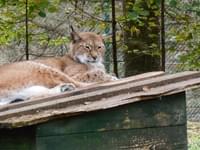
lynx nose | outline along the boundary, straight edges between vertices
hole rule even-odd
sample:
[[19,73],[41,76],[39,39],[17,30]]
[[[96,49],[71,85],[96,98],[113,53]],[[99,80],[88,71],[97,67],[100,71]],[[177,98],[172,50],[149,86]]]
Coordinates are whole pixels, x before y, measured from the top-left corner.
[[98,56],[97,52],[93,51],[91,52],[91,56],[95,62],[97,60]]
[[97,60],[97,56],[93,56],[91,57],[95,60]]

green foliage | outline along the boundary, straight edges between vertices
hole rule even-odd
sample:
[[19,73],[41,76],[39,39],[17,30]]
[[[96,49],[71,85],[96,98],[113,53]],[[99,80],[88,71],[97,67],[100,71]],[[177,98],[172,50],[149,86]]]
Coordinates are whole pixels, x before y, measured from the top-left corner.
[[187,128],[188,136],[188,150],[199,150],[200,144],[200,123],[198,122],[188,122]]
[[[25,29],[25,0],[14,0],[10,1],[0,0],[0,8],[1,6],[0,13],[0,36],[0,45],[8,44],[14,41],[24,39]],[[28,0],[28,6],[29,16],[29,20],[32,20],[38,16],[38,15],[42,17],[46,17],[46,11],[49,10],[51,10],[48,12],[53,12],[55,11],[57,6],[58,6],[59,1],[57,0],[51,0],[51,4],[48,0]]]
[[[5,44],[17,39],[23,38],[24,35],[23,30],[20,30],[20,33],[15,33],[8,32],[13,30],[18,32],[18,29],[24,29],[25,9],[25,0],[14,0],[10,1],[0,0],[0,6],[2,7],[0,17],[1,21],[0,24],[3,29],[0,31],[2,35],[6,35],[1,37],[0,44]],[[73,5],[65,13],[70,13],[74,8],[77,14],[73,18],[76,23],[78,27],[83,28],[98,29],[99,32],[102,32],[108,28],[112,24],[102,19],[97,19],[103,17],[102,14],[106,13],[111,14],[111,6],[110,1],[104,1],[109,6],[105,8],[99,7],[101,4],[100,2],[92,3],[94,11],[93,13],[87,12],[86,5],[91,5],[90,2],[84,2],[87,4],[77,1],[69,1],[66,3],[70,3]],[[140,30],[137,26],[145,26],[144,21],[146,21],[150,15],[149,9],[154,9],[155,15],[159,15],[158,10],[160,0],[147,0],[145,4],[145,9],[143,0],[136,0],[138,1],[128,3],[126,7],[130,10],[125,18],[124,15],[117,14],[117,23],[123,25],[123,29],[130,30],[131,33],[136,33],[137,35],[141,34]],[[56,0],[28,0],[28,4],[29,20],[33,20],[39,16],[44,18],[47,17],[47,13],[57,13],[59,10],[59,5],[64,1]],[[149,18],[149,22],[148,24],[150,29],[156,26],[155,22]],[[131,28],[127,28],[124,22],[131,21],[135,22]],[[36,26],[30,24],[30,29],[36,30]],[[117,4],[116,9],[123,11]],[[82,5],[84,7],[79,7]],[[84,19],[82,19],[83,17],[84,15]],[[8,28],[4,28],[5,26]],[[120,38],[117,39],[121,40]]]
[[167,31],[167,35],[170,39],[172,43],[173,44],[169,44],[169,49],[174,50],[176,50],[176,45],[182,45],[183,49],[178,49],[182,51],[182,55],[179,56],[181,62],[184,63],[185,69],[199,69],[200,67],[200,37],[200,1],[198,0],[194,0],[191,2],[186,2],[172,0],[168,0],[167,7],[167,14],[170,19],[166,21],[169,25],[171,23],[174,25],[170,27],[170,29],[168,33]]
[[[62,45],[69,42],[69,38],[63,32],[69,29],[63,28],[59,30],[56,29],[64,24],[72,24],[81,31],[94,31],[100,33],[106,33],[109,38],[106,38],[107,43],[111,42],[110,36],[111,32],[111,2],[108,0],[98,1],[92,2],[94,1],[54,0],[28,0],[29,32],[29,42],[42,47],[53,47]],[[132,53],[154,55],[160,55],[158,43],[154,42],[157,40],[158,34],[157,30],[159,21],[155,19],[160,17],[160,0],[127,0],[125,8],[127,11],[123,10],[122,2],[116,1],[117,41],[117,46],[118,50],[127,51],[128,53]],[[166,24],[174,24],[166,34],[170,37],[171,43],[169,46],[171,50],[175,50],[177,44],[185,44],[188,50],[180,56],[180,61],[185,63],[186,68],[193,68],[198,69],[200,65],[199,57],[200,53],[200,6],[200,0],[194,0],[190,2],[173,0],[166,0],[166,14],[170,19],[166,20]],[[25,0],[0,0],[0,46],[5,46],[13,44],[18,44],[25,41]],[[153,39],[148,43],[143,43],[141,47],[135,47],[132,49],[128,49],[127,43],[123,41],[124,37],[124,31],[130,33],[130,38],[135,37],[140,39],[140,41],[144,41],[147,39]],[[49,14],[55,14],[59,15],[61,13],[65,14],[66,18],[55,18],[57,19],[52,26],[48,24],[40,24],[40,20],[49,19]],[[136,44],[141,45],[141,42],[134,41]],[[67,4],[67,8],[63,6]],[[142,29],[146,29],[145,33]],[[143,36],[144,33],[146,37]]]
[[131,53],[138,55],[142,54],[151,55],[160,55],[159,40],[159,26],[160,6],[160,0],[149,0],[145,1],[141,0],[137,0],[133,1],[134,0],[128,0],[126,4],[126,14],[124,15],[118,16],[117,20],[118,20],[119,23],[123,24],[123,29],[126,33],[130,33],[128,36],[130,37],[130,41],[128,45],[132,45],[127,49],[124,49],[124,51],[130,54]]

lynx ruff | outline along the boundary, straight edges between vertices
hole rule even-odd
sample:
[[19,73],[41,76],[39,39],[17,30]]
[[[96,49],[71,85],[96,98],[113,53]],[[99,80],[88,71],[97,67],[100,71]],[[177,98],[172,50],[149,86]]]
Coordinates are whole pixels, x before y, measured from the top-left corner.
[[71,35],[72,41],[70,45],[69,53],[61,57],[57,57],[32,61],[25,61],[11,64],[7,64],[0,66],[0,105],[11,103],[19,100],[23,100],[44,95],[51,95],[75,89],[75,88],[87,86],[95,83],[116,80],[117,78],[106,73],[103,63],[103,57],[105,49],[103,39],[101,36],[91,32],[83,32],[79,33],[72,31]]

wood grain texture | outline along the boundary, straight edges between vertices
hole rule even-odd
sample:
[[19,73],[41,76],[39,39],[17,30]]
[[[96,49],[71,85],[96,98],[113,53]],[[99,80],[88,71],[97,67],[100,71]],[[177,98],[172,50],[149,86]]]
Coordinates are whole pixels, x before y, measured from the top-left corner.
[[[99,93],[105,93],[112,92],[114,95],[120,92],[121,93],[130,91],[132,92],[136,92],[142,90],[143,90],[144,85],[145,87],[149,87],[151,88],[155,86],[159,86],[175,82],[180,81],[182,81],[194,78],[200,76],[200,73],[196,72],[188,72],[180,73],[173,75],[159,76],[164,74],[161,72],[155,73],[150,73],[148,77],[149,78],[144,78],[148,76],[146,74],[138,75],[136,79],[133,75],[133,77],[128,77],[134,80],[132,81],[128,80],[128,82],[124,79],[114,82],[109,82],[111,83],[97,85],[93,87],[91,87],[84,89],[79,90],[64,94],[60,94],[59,96],[54,96],[47,98],[18,103],[19,104],[10,104],[10,106],[0,107],[0,112],[4,111],[8,111],[9,109],[20,108],[22,107],[36,104],[41,103],[53,101],[56,99],[60,99],[61,98],[75,96],[83,94],[92,92],[96,92],[98,96]],[[122,86],[122,83],[126,84]],[[113,85],[115,85],[114,88],[113,87],[112,89]],[[29,104],[30,105],[25,105],[25,104]],[[132,82],[133,82],[133,84],[131,84]],[[38,102],[38,103],[35,102],[39,101]],[[118,84],[119,82],[119,86]]]
[[145,128],[167,126],[173,126],[182,125],[186,124],[186,114],[185,95],[184,93],[176,94],[140,102],[113,108],[106,110],[100,110],[95,112],[82,114],[82,115],[66,118],[60,119],[39,125],[38,124],[37,131],[37,136],[49,136],[65,134],[71,134],[93,132],[99,132],[115,130],[131,129],[132,128],[136,129],[137,128]]
[[[186,117],[186,109],[185,92],[169,95],[156,98],[148,99],[148,101],[140,101],[136,103],[127,103],[127,105],[120,105],[117,107],[107,109],[111,104],[112,100],[103,106],[106,109],[81,114],[77,116],[69,117],[62,117],[58,119],[52,120],[42,124],[38,124],[34,126],[20,128],[8,130],[8,129],[0,130],[0,149],[5,150],[91,150],[89,149],[98,150],[173,150],[171,149],[180,150],[187,150]],[[89,109],[96,109],[93,105]]]
[[154,78],[146,74],[145,79],[141,80],[142,78],[141,76],[136,78],[133,77],[128,79],[128,82],[124,79],[111,83],[96,86],[91,88],[83,89],[79,91],[74,91],[75,95],[68,96],[68,93],[46,99],[45,101],[39,100],[38,103],[34,103],[30,105],[24,105],[20,106],[20,104],[16,107],[12,108],[13,105],[6,107],[1,108],[0,117],[0,127],[18,127],[30,125],[39,123],[47,121],[52,119],[59,118],[65,116],[73,116],[81,113],[100,110],[103,110],[116,107],[123,105],[146,100],[176,93],[183,91],[187,88],[193,86],[200,85],[200,72],[184,72],[171,75],[164,75],[160,76],[161,73],[153,74]]
[[37,142],[38,150],[92,150],[148,150],[187,150],[187,140],[185,130],[186,132],[186,126],[173,126],[171,127],[157,128],[135,129],[127,130],[129,129],[123,130],[116,130],[105,132],[91,132],[83,134],[67,134],[57,135],[45,137],[38,137]]
[[112,87],[121,85],[129,83],[132,83],[149,79],[161,76],[165,74],[165,73],[161,71],[156,71],[158,72],[150,72],[125,78],[121,79],[120,80],[111,82],[98,84],[97,86],[88,87],[88,88],[81,89],[74,91],[68,92],[64,94],[60,94],[60,95],[43,98],[26,101],[25,101],[18,103],[13,103],[9,105],[8,105],[1,107],[0,105],[0,112],[10,110],[8,109],[13,109],[27,106],[40,103],[46,102],[60,98],[65,97],[66,97],[83,94],[86,93],[93,91],[99,90]]
[[68,118],[51,121],[37,126],[36,136],[37,142],[37,148],[40,150],[69,150],[86,150],[90,149],[101,150],[168,150],[176,149],[174,150],[187,150],[186,118],[185,99],[185,93],[175,94],[147,101],[143,101],[110,109],[106,110],[101,110],[96,112],[88,113]]
[[[9,123],[9,122],[13,123],[14,126],[23,126],[24,124],[42,122],[57,116],[61,116],[62,117],[63,115],[70,116],[80,113],[110,108],[135,102],[143,100],[147,100],[151,98],[159,97],[163,95],[171,94],[182,91],[185,89],[183,88],[178,88],[182,86],[184,87],[189,84],[188,83],[184,81],[183,83],[181,82],[178,84],[172,84],[174,85],[169,84],[165,86],[154,88],[148,91],[145,91],[133,93],[122,94],[114,96],[105,99],[99,98],[101,99],[95,99],[95,94],[92,100],[92,98],[87,96],[87,95],[84,97],[80,97],[80,99],[77,99],[77,97],[71,97],[72,99],[68,98],[66,102],[66,99],[63,99],[63,101],[59,100],[59,104],[58,102],[57,105],[51,105],[48,107],[53,109],[45,110],[47,111],[41,109],[43,108],[47,108],[46,103],[44,107],[42,104],[38,106],[36,110],[33,110],[31,106],[23,109],[10,111],[9,112],[5,112],[1,118],[5,117],[9,117],[8,118],[8,119],[4,121]],[[196,83],[196,80],[192,81],[191,79],[190,84],[192,84]],[[13,118],[9,118],[10,116]],[[26,115],[22,115],[25,114],[26,112]],[[2,120],[1,123],[3,123]],[[49,102],[48,105],[50,104]]]

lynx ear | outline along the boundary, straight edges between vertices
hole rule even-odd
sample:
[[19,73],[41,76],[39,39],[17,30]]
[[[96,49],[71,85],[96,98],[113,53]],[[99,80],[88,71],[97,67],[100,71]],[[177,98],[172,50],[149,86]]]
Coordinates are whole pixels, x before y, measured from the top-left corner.
[[81,40],[81,38],[77,32],[75,32],[74,28],[71,26],[70,25],[71,30],[71,34],[70,32],[71,36],[72,42],[75,43]]
[[101,36],[104,41],[110,40],[112,37],[110,35],[102,34]]

